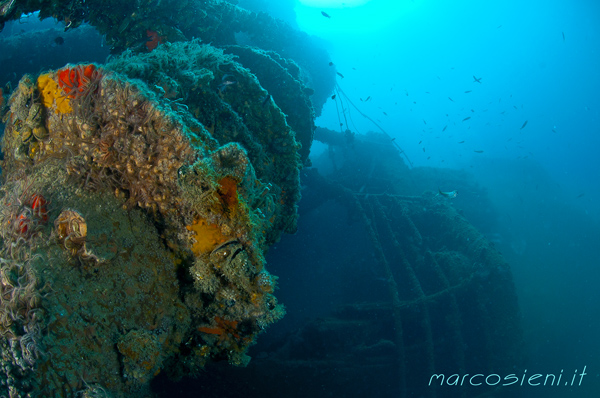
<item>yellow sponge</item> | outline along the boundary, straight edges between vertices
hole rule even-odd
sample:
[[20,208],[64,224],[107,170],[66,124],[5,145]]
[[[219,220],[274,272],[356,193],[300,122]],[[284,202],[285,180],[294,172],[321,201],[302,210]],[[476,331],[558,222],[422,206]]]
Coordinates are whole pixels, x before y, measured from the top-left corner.
[[204,253],[209,253],[219,245],[229,240],[230,238],[222,234],[218,226],[208,223],[202,219],[194,220],[193,225],[185,227],[190,231],[196,232],[194,238],[196,241],[192,247],[192,251],[196,256]]
[[38,89],[41,95],[42,101],[46,108],[50,108],[55,101],[56,104],[56,111],[59,113],[68,113],[72,112],[69,98],[63,95],[62,91],[50,74],[44,74],[39,76],[37,81]]

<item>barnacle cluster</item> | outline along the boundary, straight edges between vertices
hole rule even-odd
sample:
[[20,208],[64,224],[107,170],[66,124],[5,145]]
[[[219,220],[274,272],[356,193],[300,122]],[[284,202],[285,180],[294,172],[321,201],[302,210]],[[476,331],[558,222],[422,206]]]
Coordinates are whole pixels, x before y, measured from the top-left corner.
[[87,224],[84,218],[78,211],[70,209],[64,209],[54,221],[54,233],[60,245],[73,256],[79,256],[80,260],[93,261],[99,260],[86,249],[87,228]]
[[[2,164],[4,184],[0,189],[0,236],[4,243],[0,251],[1,339],[11,371],[0,371],[0,390],[34,390],[44,396],[86,395],[93,389],[118,396],[146,391],[150,380],[163,370],[175,377],[199,371],[208,361],[225,359],[238,366],[249,361],[246,351],[260,333],[285,313],[273,295],[276,278],[265,269],[264,251],[285,231],[294,231],[299,190],[299,144],[276,103],[263,101],[266,93],[254,75],[218,50],[195,42],[161,45],[150,54],[138,56],[128,53],[106,65],[72,65],[34,77],[25,76],[9,100],[9,114],[2,144],[5,157]],[[223,89],[223,76],[234,76],[236,82]],[[43,127],[45,134],[33,134],[33,127]],[[32,137],[25,137],[25,127],[31,127]]]

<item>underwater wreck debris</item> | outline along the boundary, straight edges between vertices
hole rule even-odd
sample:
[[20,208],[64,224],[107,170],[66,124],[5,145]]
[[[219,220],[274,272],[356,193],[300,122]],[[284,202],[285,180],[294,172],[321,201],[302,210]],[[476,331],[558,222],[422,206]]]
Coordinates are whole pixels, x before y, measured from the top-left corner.
[[[252,171],[258,180],[275,181],[273,187],[285,202],[284,206],[271,206],[272,200],[268,198],[263,204],[269,207],[260,209],[266,215],[278,207],[284,214],[271,214],[268,218],[277,225],[266,230],[266,240],[268,245],[278,240],[281,231],[294,232],[296,226],[294,206],[288,206],[299,201],[299,154],[301,147],[281,110],[272,102],[263,106],[260,100],[266,93],[255,76],[236,62],[232,56],[219,49],[194,41],[160,46],[150,53],[135,55],[129,51],[112,61],[104,67],[124,74],[131,78],[147,81],[157,95],[170,99],[174,96],[184,100],[187,108],[180,106],[181,101],[165,102],[182,117],[203,127],[196,127],[203,136],[202,140],[210,144],[209,148],[213,151],[212,162],[231,161],[235,165],[235,158],[239,164],[249,161],[253,167]],[[218,89],[225,75],[235,76],[235,87],[222,92]],[[216,146],[235,142],[240,146],[225,146],[219,151]],[[243,147],[245,155],[235,148]],[[238,180],[246,177],[238,173]],[[313,115],[307,112],[306,117]]]
[[[319,376],[312,386],[315,391],[321,387],[321,380],[350,380],[353,374],[361,374],[361,385],[367,380],[385,385],[387,393],[396,396],[410,395],[448,397],[462,395],[462,387],[444,391],[421,382],[423,374],[462,372],[473,374],[482,368],[502,369],[508,373],[521,359],[522,336],[517,296],[509,265],[490,241],[453,207],[458,203],[444,200],[431,191],[418,195],[408,195],[411,189],[411,176],[416,181],[439,178],[440,170],[429,168],[400,169],[397,162],[403,160],[396,151],[382,151],[379,142],[386,142],[383,134],[356,137],[364,151],[350,154],[342,166],[327,179],[314,171],[304,179],[303,204],[314,209],[329,201],[335,201],[336,214],[328,217],[321,212],[312,215],[314,231],[337,220],[340,214],[347,214],[359,223],[355,242],[364,241],[364,246],[352,253],[367,253],[374,261],[366,261],[354,271],[359,277],[348,276],[347,290],[349,303],[346,313],[313,320],[299,330],[297,335],[272,345],[277,349],[263,362],[253,362],[252,377],[267,375],[274,379],[288,373],[293,374],[286,380],[293,386],[304,385],[299,376],[306,378],[306,371]],[[368,183],[369,166],[377,161],[378,180]],[[371,352],[376,341],[385,342],[386,350]],[[303,242],[308,245],[326,238],[325,234]],[[368,294],[355,301],[355,291],[361,289]],[[344,265],[346,260],[341,259],[329,266]],[[339,363],[351,364],[347,370],[340,369]],[[325,251],[313,254],[319,259]],[[321,223],[313,220],[323,216]],[[474,395],[465,390],[465,396]]]
[[[373,307],[386,308],[386,316],[374,313],[369,316],[345,317],[349,325],[359,319],[362,325],[387,319],[384,337],[378,327],[375,336],[393,343],[395,350],[389,350],[387,362],[391,363],[389,380],[396,382],[396,395],[405,396],[408,392],[423,396],[446,395],[418,382],[423,374],[442,373],[459,369],[471,374],[484,367],[509,370],[521,360],[520,350],[522,341],[519,308],[510,266],[494,246],[454,206],[474,198],[459,197],[454,201],[444,200],[434,192],[423,190],[432,187],[432,180],[459,181],[464,192],[479,189],[466,182],[470,179],[458,171],[420,167],[408,169],[399,152],[390,147],[385,134],[371,133],[355,136],[362,151],[339,151],[345,155],[343,163],[327,179],[314,171],[304,173],[304,210],[317,207],[329,200],[347,209],[353,220],[361,220],[365,231],[364,239],[372,249],[377,261],[363,272],[373,273],[372,267],[377,267],[379,279],[371,285],[367,280],[356,283],[355,288],[367,288],[374,285],[387,287],[387,303],[372,303]],[[326,373],[355,355],[349,349],[330,348],[331,352],[320,351],[307,358],[305,349],[294,347],[294,339],[289,339],[287,348],[280,353],[282,362],[274,368],[299,367],[298,361],[305,361],[305,367],[315,368],[316,358],[335,358],[315,371]],[[315,139],[326,140],[331,145],[344,145],[342,133],[318,129]],[[477,221],[477,212],[484,209],[486,201],[478,195],[468,195],[477,198],[472,206],[480,209],[464,211],[470,220]],[[307,326],[306,330],[319,345],[326,336],[338,336],[328,330],[315,337],[314,327]],[[356,340],[349,338],[346,346],[356,347]],[[369,371],[368,367],[358,367],[349,372]],[[493,217],[485,217],[485,225],[493,224]],[[343,330],[338,318],[331,322]],[[320,161],[330,161],[325,153]],[[365,339],[363,344],[372,344],[372,340]],[[460,394],[453,390],[447,396]]]
[[[362,218],[384,273],[391,300],[392,313],[396,332],[395,339],[399,362],[415,363],[407,357],[407,345],[420,344],[421,370],[399,366],[400,392],[405,393],[413,376],[420,372],[434,374],[447,365],[448,358],[441,358],[437,353],[444,350],[458,369],[473,368],[473,364],[483,360],[497,368],[511,369],[519,355],[520,330],[518,305],[509,266],[492,244],[449,205],[427,196],[411,198],[391,195],[356,195],[347,191]],[[407,314],[415,310],[419,315],[419,344],[405,336],[415,336],[413,325],[407,326],[405,321]],[[478,323],[478,338],[468,337],[467,329],[460,325]],[[470,346],[479,346],[476,359],[471,351],[462,349],[468,339]],[[444,333],[451,342],[439,342],[440,333]],[[438,319],[441,307],[446,319]],[[392,268],[390,260],[396,258],[396,266]],[[431,225],[437,225],[439,230],[432,230]],[[446,343],[453,349],[443,348]]]
[[[67,30],[88,24],[96,28],[113,54],[119,54],[128,49],[138,52],[153,52],[159,43],[174,43],[199,38],[204,42],[216,46],[245,45],[250,41],[254,47],[281,54],[300,65],[302,72],[298,79],[311,87],[314,91],[310,98],[318,116],[335,85],[335,71],[327,66],[329,59],[327,52],[312,38],[264,12],[251,12],[227,1],[215,0],[184,2],[173,0],[135,2],[128,0],[63,0],[58,8],[55,3],[26,0],[15,2],[11,0],[12,13],[0,16],[0,31],[5,21],[18,19],[20,15],[39,11],[39,19],[51,18],[64,22]],[[305,147],[301,154],[303,162],[308,155],[308,141],[300,140]],[[244,42],[238,38],[241,32]]]
[[[197,381],[201,386],[241,397],[249,390],[256,396],[310,396],[321,397],[330,394],[322,387],[335,385],[338,393],[349,396],[400,396],[445,397],[494,395],[498,391],[489,386],[469,386],[436,387],[426,383],[432,373],[452,374],[456,372],[475,374],[482,368],[509,373],[521,361],[520,316],[514,287],[508,264],[488,240],[454,209],[452,204],[429,192],[422,195],[408,194],[406,174],[412,174],[421,186],[432,186],[427,179],[439,177],[440,170],[428,168],[401,171],[393,160],[402,160],[396,152],[382,152],[372,138],[385,143],[385,136],[378,134],[373,137],[356,136],[367,149],[351,156],[383,159],[378,171],[391,170],[397,179],[381,174],[395,183],[374,194],[371,185],[368,192],[359,193],[357,189],[365,184],[365,177],[356,171],[356,162],[338,169],[352,175],[354,185],[349,189],[341,186],[339,174],[324,178],[314,169],[302,170],[311,174],[304,179],[302,215],[311,221],[313,235],[302,240],[309,247],[325,240],[330,244],[307,257],[317,259],[330,254],[335,244],[330,239],[327,226],[345,224],[344,215],[348,214],[353,220],[356,250],[342,248],[341,255],[332,257],[328,263],[331,279],[346,278],[344,286],[332,292],[345,292],[347,298],[341,306],[322,316],[307,320],[298,329],[272,343],[268,355],[253,359],[245,373],[223,367],[202,374]],[[218,327],[215,321],[202,326],[204,332],[218,338],[229,332]],[[346,258],[362,252],[370,260],[350,262]],[[284,258],[295,253],[297,244],[285,249],[283,245],[277,249],[285,251]],[[237,382],[220,389],[218,384],[233,377]],[[312,215],[305,214],[315,201],[318,208]],[[324,214],[321,200],[329,203],[324,206],[330,214]],[[305,258],[292,264],[300,265],[306,262]],[[276,392],[271,385],[279,385]]]
[[301,160],[305,162],[309,154],[315,128],[314,123],[314,110],[310,98],[310,91],[302,82],[302,69],[292,60],[284,58],[274,51],[266,51],[246,46],[231,46],[223,46],[224,54],[234,54],[237,60],[254,73],[268,93],[262,101],[265,106],[271,97],[286,115],[286,120],[295,133],[297,141],[302,145],[300,151]]
[[[161,371],[176,377],[200,371],[210,361],[225,360],[240,367],[248,363],[247,349],[267,326],[281,318],[285,312],[273,294],[276,279],[265,268],[264,251],[286,231],[295,231],[299,193],[299,146],[281,111],[274,103],[264,105],[258,100],[265,91],[253,75],[219,50],[195,42],[160,45],[151,54],[126,54],[107,65],[72,65],[37,76],[24,76],[7,103],[9,114],[2,143],[3,148],[0,226],[0,282],[1,348],[4,353],[0,394],[21,394],[27,389],[44,396],[73,396],[103,390],[116,397],[148,390],[148,382]],[[236,74],[235,95],[216,89],[224,73]],[[170,90],[155,91],[158,84]],[[177,93],[177,99],[169,98],[168,92]],[[164,59],[177,60],[167,65]]]

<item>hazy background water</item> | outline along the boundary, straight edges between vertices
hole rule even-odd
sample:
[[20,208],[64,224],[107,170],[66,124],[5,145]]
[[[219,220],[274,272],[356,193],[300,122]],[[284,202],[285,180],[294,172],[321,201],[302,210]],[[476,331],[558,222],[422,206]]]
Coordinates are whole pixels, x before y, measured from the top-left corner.
[[[530,372],[557,372],[563,368],[566,374],[587,365],[588,375],[581,389],[543,390],[541,396],[589,396],[600,391],[599,259],[596,249],[600,240],[600,156],[599,99],[600,83],[600,3],[593,1],[521,1],[485,2],[478,1],[324,0],[240,0],[240,5],[267,11],[320,38],[329,51],[338,73],[338,84],[359,109],[383,127],[405,151],[415,166],[467,169],[473,179],[486,188],[495,207],[489,219],[500,220],[493,229],[478,225],[510,261],[517,287],[525,335],[524,351]],[[269,269],[281,277],[277,295],[288,307],[288,316],[272,329],[291,327],[332,307],[339,300],[324,289],[328,284],[344,285],[345,269],[329,270],[327,256],[307,270],[285,270],[285,259],[277,256],[284,250],[312,250],[298,244],[313,232],[319,214],[300,218],[300,234],[286,237],[269,252]],[[65,43],[54,48],[57,59],[47,59],[47,68],[58,68],[66,62],[102,62],[108,53],[99,36],[81,45],[82,29],[64,33]],[[36,56],[31,49],[19,57],[1,58],[0,68],[17,67],[20,73],[40,71],[26,58]],[[340,115],[334,99],[327,103],[316,125],[339,130]],[[378,129],[369,121],[350,108],[350,128],[359,134]],[[3,36],[34,28],[34,21],[25,19],[21,25],[7,25]],[[344,242],[321,242],[339,253],[355,236]],[[52,45],[55,36],[40,38],[40,46]],[[315,143],[313,158],[317,159],[324,147]],[[335,208],[322,211],[335,216]],[[46,20],[44,29],[55,24]],[[332,225],[332,240],[337,229]],[[354,257],[347,251],[348,262]]]
[[[581,388],[536,390],[539,396],[583,396],[600,391],[599,261],[596,249],[600,240],[600,156],[600,97],[600,3],[593,1],[513,1],[491,2],[471,1],[299,0],[294,4],[299,28],[324,40],[339,73],[338,84],[359,109],[377,122],[404,149],[414,165],[465,169],[489,192],[499,221],[496,231],[486,231],[511,264],[517,286],[525,334],[524,352],[530,372],[573,371],[586,365],[588,374]],[[316,125],[338,130],[343,118],[333,99],[327,103]],[[378,128],[350,107],[350,129],[361,133]],[[274,13],[278,13],[276,2],[269,2]],[[315,157],[321,148],[315,144]]]

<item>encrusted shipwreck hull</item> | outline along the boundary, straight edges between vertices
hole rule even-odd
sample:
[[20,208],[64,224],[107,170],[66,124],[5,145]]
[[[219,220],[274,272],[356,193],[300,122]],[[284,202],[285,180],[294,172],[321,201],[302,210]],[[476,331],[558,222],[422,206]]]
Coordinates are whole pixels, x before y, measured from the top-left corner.
[[294,232],[299,191],[299,145],[284,116],[252,74],[218,50],[193,42],[161,46],[150,54],[138,56],[127,54],[105,66],[72,65],[37,76],[24,76],[9,101],[3,147],[0,228],[2,247],[0,255],[0,343],[1,349],[0,396],[93,396],[103,391],[113,396],[143,395],[150,380],[163,370],[175,377],[200,371],[208,361],[226,359],[237,366],[247,364],[246,350],[264,328],[284,314],[273,294],[275,278],[265,270],[263,251],[284,232]]

